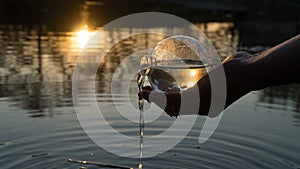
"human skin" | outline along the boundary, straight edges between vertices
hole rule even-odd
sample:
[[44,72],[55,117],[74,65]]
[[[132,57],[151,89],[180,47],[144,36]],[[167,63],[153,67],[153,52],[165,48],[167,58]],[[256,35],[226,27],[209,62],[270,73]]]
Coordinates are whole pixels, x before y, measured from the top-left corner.
[[[284,84],[300,82],[300,34],[274,47],[263,52],[252,55],[246,52],[238,52],[235,54],[226,58],[219,67],[217,67],[208,74],[198,81],[196,85],[189,89],[181,93],[175,92],[166,92],[153,90],[150,86],[145,86],[140,95],[149,102],[153,102],[163,109],[164,109],[167,114],[171,116],[175,116],[182,115],[182,112],[195,112],[193,114],[204,115],[214,117],[221,113],[221,110],[212,114],[209,113],[211,102],[211,83],[209,78],[209,74],[212,74],[222,67],[224,71],[226,79],[226,99],[224,109],[251,91],[259,90],[267,87]],[[187,98],[200,97],[198,107],[197,105],[198,111],[191,111],[189,110],[191,106],[187,106],[182,109],[181,106],[181,98],[185,98],[184,96],[193,96]],[[166,103],[162,103],[163,97],[166,101]],[[196,91],[199,95],[195,95]]]

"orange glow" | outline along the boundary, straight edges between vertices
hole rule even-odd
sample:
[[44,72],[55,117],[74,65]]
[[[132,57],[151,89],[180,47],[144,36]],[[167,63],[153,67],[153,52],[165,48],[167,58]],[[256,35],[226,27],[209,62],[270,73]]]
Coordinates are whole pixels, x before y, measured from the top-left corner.
[[196,81],[189,81],[187,84],[188,89],[189,88],[195,85]]
[[87,25],[85,25],[78,30],[73,32],[71,39],[70,37],[71,42],[70,44],[72,49],[76,50],[86,48],[94,48],[104,42],[106,37],[106,32],[102,30],[96,30],[98,29],[92,30],[90,30]]
[[207,31],[211,32],[215,32],[221,30],[227,30],[231,27],[233,27],[233,23],[229,22],[220,23],[216,22],[210,22],[208,23],[207,24]]
[[89,31],[87,26],[85,25],[83,29],[79,30],[76,35],[77,36],[76,40],[79,44],[82,49],[87,43],[88,43],[89,39],[93,36],[94,32]]
[[195,77],[197,73],[195,70],[191,70],[191,72],[190,72],[192,77]]

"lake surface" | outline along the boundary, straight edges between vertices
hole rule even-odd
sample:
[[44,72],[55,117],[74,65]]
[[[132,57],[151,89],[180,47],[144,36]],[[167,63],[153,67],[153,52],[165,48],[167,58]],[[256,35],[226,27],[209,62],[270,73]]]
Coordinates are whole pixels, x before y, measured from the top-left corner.
[[[84,44],[93,33],[82,30],[70,32],[54,32],[48,31],[44,28],[32,28],[21,26],[6,26],[0,26],[0,128],[0,160],[1,168],[102,168],[95,166],[67,162],[69,158],[136,167],[139,162],[137,158],[120,157],[106,151],[93,142],[84,131],[79,122],[73,105],[72,92],[72,76],[77,59]],[[198,139],[205,117],[198,117],[193,128],[185,138],[175,148],[163,153],[159,152],[153,157],[143,159],[144,168],[210,168],[214,169],[239,168],[285,168],[300,169],[300,163],[300,85],[295,83],[290,85],[278,86],[250,93],[231,106],[225,111],[218,127],[210,139],[203,144],[199,144]],[[95,89],[96,100],[99,106],[103,109],[107,119],[112,127],[124,134],[138,138],[139,131],[138,124],[130,121],[121,116],[116,110],[115,105],[124,106],[130,104],[137,107],[137,88],[132,78],[126,75],[126,71],[114,72],[123,59],[134,52],[144,47],[152,47],[166,36],[149,34],[128,38],[119,43],[108,52],[96,75]],[[240,49],[255,49],[258,47],[246,46],[240,46],[239,31],[235,28],[233,23],[207,23],[207,25],[197,24],[211,40],[222,59]],[[122,28],[101,33],[101,40],[88,50],[94,52],[105,48],[117,39],[141,28]],[[160,134],[176,120],[162,114],[156,121],[145,124],[145,136]],[[130,98],[122,93],[123,85],[111,86],[111,78],[116,75],[120,81],[133,81],[129,88]],[[111,145],[117,148],[125,144],[120,141],[107,138]],[[111,95],[113,89],[118,89],[118,95],[113,99]],[[174,29],[176,28],[156,28],[158,33],[162,33],[167,29]],[[130,64],[122,68],[120,70],[130,70]],[[139,113],[137,108],[132,116],[138,117]],[[96,129],[101,130],[102,123]],[[138,60],[131,60],[131,64]],[[151,44],[147,43],[150,38]],[[90,119],[92,124],[94,119]],[[139,148],[138,143],[135,148]]]

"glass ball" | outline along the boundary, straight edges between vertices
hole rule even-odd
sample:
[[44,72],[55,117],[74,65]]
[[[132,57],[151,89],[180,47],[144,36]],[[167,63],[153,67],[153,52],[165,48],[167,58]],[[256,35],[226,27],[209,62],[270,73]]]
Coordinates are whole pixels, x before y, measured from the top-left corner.
[[207,67],[213,64],[210,56],[208,51],[204,45],[197,40],[191,37],[180,35],[169,37],[158,43],[158,44],[153,50],[150,56],[145,57],[141,61],[141,67],[145,67],[144,72],[148,77],[149,82],[154,89],[159,90],[165,91],[176,92],[182,91],[195,85],[201,78],[207,74]]

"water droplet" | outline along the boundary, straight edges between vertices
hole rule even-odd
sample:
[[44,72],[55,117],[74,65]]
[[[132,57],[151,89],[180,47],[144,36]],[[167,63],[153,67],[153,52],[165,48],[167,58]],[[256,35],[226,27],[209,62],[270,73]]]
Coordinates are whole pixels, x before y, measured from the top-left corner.
[[142,163],[139,163],[138,168],[141,169],[142,169],[143,165]]

